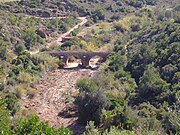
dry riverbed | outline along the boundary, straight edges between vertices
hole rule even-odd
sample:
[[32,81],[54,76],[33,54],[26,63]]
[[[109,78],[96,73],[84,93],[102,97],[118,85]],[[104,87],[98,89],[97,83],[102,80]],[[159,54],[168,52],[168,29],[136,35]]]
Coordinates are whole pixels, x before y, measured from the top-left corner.
[[[62,123],[64,127],[68,127],[75,131],[80,129],[81,127],[77,123],[77,116],[73,116],[73,114],[76,110],[73,104],[73,99],[72,97],[78,93],[78,91],[75,87],[77,80],[93,76],[94,72],[97,72],[94,70],[86,69],[68,70],[61,69],[51,72],[46,72],[48,73],[44,76],[43,76],[39,83],[34,88],[38,91],[37,92],[33,98],[29,98],[27,97],[22,99],[21,102],[22,108],[26,110],[30,110],[32,111],[39,116],[41,121],[47,121],[50,126],[57,127],[61,127]],[[70,110],[72,114],[72,116],[68,117],[63,116],[64,112],[69,112],[66,110]]]

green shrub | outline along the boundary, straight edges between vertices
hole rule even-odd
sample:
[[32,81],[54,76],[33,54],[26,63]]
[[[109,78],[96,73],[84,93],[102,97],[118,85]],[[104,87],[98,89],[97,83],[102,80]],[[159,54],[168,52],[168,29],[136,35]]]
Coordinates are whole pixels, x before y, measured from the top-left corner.
[[63,127],[62,127],[58,129],[52,128],[54,127],[49,127],[47,123],[48,122],[40,122],[38,121],[38,117],[36,116],[32,116],[29,120],[25,119],[20,119],[16,127],[13,129],[15,134],[22,135],[29,134],[31,135],[36,134],[53,135],[72,135],[72,132],[70,130]]
[[58,68],[60,63],[62,62],[57,58],[55,58],[49,55],[45,54],[36,54],[38,55],[33,55],[31,58],[32,62],[36,65],[40,65],[41,63],[41,66],[40,66],[42,69],[43,71],[43,68],[42,63],[46,68],[46,70],[54,70]]
[[15,115],[19,110],[20,108],[17,97],[12,93],[8,93],[5,97],[5,101],[6,109],[10,111],[11,116],[15,116]]
[[[5,135],[7,135],[11,133],[10,130],[11,121],[9,115],[9,111],[5,109],[5,107],[4,106],[0,104],[0,134]],[[0,103],[2,100],[3,99],[0,99]]]
[[98,89],[98,87],[93,81],[86,79],[81,79],[83,80],[79,80],[76,84],[77,89],[78,87],[80,94],[81,92],[84,93],[82,92],[89,93],[95,91],[99,90]]
[[21,72],[17,77],[17,79],[19,82],[20,83],[26,83],[27,84],[34,83],[33,80],[34,80],[34,76],[33,76],[29,73],[25,72]]

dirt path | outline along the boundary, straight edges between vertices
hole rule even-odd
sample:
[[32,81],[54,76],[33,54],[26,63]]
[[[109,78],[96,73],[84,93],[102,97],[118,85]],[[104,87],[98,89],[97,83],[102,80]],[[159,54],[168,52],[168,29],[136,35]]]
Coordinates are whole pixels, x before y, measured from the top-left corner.
[[26,17],[31,18],[33,18],[31,17],[44,20],[57,19],[58,18],[59,19],[63,19],[68,17],[42,17],[31,15],[25,15]]
[[82,21],[76,25],[68,31],[66,33],[62,34],[58,37],[59,38],[54,41],[56,42],[61,42],[63,38],[64,38],[68,35],[73,31],[86,23],[87,21],[86,17],[78,17],[79,21],[80,20]]
[[73,95],[77,94],[78,90],[76,89],[75,88],[75,83],[80,79],[84,77],[89,77],[93,76],[94,72],[97,72],[87,69],[69,70],[65,70],[61,69],[53,72],[49,72],[39,81],[41,82],[34,87],[37,91],[36,95],[32,98],[28,98],[28,97],[22,99],[20,105],[21,103],[22,108],[26,110],[30,110],[34,112],[39,116],[41,121],[47,121],[50,126],[57,127],[61,127],[62,123],[65,127],[70,127],[75,133],[80,131],[75,131],[81,129],[82,128],[77,125],[76,119],[77,121],[77,117],[64,118],[63,116],[59,116],[57,115],[65,110],[66,110],[67,106],[72,106],[71,100]]
[[[83,25],[87,22],[87,21],[86,17],[78,17],[79,21],[80,20],[82,21],[76,25],[66,32],[62,34],[60,34],[58,38],[52,41],[51,43],[47,44],[46,48],[50,48],[51,46],[51,45],[60,43],[61,41],[62,43],[62,39],[69,35],[71,32]],[[32,55],[36,54],[40,52],[40,49],[34,51],[30,51],[31,56]]]

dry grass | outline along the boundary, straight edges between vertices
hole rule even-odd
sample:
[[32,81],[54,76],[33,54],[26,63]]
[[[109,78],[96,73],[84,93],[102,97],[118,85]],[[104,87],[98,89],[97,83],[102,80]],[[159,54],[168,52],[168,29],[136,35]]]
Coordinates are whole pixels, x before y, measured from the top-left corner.
[[20,115],[20,117],[30,118],[32,115],[35,115],[35,110],[31,109],[33,110],[30,110],[22,109]]
[[27,94],[27,89],[26,91],[27,86],[24,84],[19,84],[15,86],[15,93],[18,98],[21,98]]
[[21,98],[28,95],[30,99],[31,98],[36,94],[36,91],[37,93],[36,89],[32,88],[33,87],[28,86],[25,84],[17,84],[15,87],[15,93],[18,98]]

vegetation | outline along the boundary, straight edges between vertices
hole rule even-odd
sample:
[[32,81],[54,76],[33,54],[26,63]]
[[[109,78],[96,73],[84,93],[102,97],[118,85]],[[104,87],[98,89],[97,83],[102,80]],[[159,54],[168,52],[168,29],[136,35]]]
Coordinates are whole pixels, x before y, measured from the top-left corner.
[[85,133],[86,135],[97,134],[167,134],[179,134],[179,111],[179,93],[179,79],[175,79],[176,81],[172,78],[177,78],[180,70],[179,63],[180,56],[179,31],[180,26],[178,21],[174,18],[171,17],[167,18],[159,19],[159,15],[155,16],[151,10],[147,9],[143,9],[135,14],[126,16],[119,21],[116,21],[113,26],[117,32],[123,33],[119,39],[114,42],[114,53],[106,64],[108,64],[99,74],[90,80],[82,80],[77,83],[80,92],[76,99],[76,103],[79,107],[79,121],[85,123],[89,122]]
[[[86,26],[92,26],[88,29],[84,27],[74,31],[70,34],[74,38],[67,40],[60,46],[48,49],[67,51],[109,51],[111,54],[108,59],[102,66],[96,75],[89,79],[82,79],[77,82],[76,87],[79,91],[74,102],[78,108],[78,119],[80,123],[87,127],[83,135],[128,135],[133,135],[137,134],[144,135],[152,135],[170,134],[179,135],[180,131],[180,37],[180,6],[178,2],[174,0],[170,2],[162,0],[73,0],[66,0],[60,1],[54,0],[50,1],[44,0],[19,1],[0,4],[0,104],[0,134],[8,135],[15,134],[21,135],[26,134],[48,134],[70,135],[73,133],[62,126],[61,128],[57,129],[50,127],[44,122],[39,122],[37,116],[23,117],[18,100],[24,96],[33,97],[37,90],[34,89],[34,84],[38,83],[40,77],[48,71],[52,71],[57,69],[62,64],[60,60],[44,53],[39,53],[32,56],[29,50],[42,47],[49,42],[46,37],[56,38],[57,34],[66,32],[78,22],[77,16],[87,16],[88,20]],[[42,35],[47,31],[46,36]],[[69,60],[73,61],[74,57]],[[64,17],[60,19],[57,17]],[[86,34],[79,34],[81,32]]]
[[[1,119],[0,126],[0,130],[2,135],[16,135],[33,134],[41,134],[50,135],[48,134],[57,135],[72,135],[72,132],[67,129],[66,129],[62,127],[58,129],[55,129],[51,127],[50,128],[46,122],[38,122],[38,118],[37,116],[33,116],[29,119],[19,118],[16,123],[10,119],[9,110],[6,110],[4,105],[2,105],[2,101],[3,102],[1,99],[1,107],[0,111],[1,113],[0,117]],[[12,122],[14,123],[11,123]]]

